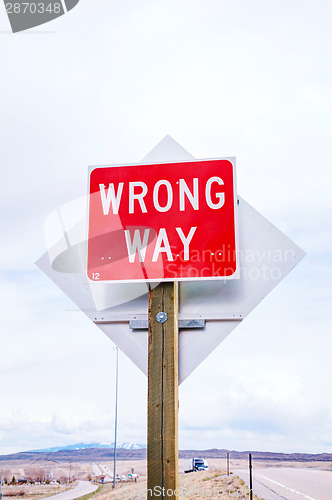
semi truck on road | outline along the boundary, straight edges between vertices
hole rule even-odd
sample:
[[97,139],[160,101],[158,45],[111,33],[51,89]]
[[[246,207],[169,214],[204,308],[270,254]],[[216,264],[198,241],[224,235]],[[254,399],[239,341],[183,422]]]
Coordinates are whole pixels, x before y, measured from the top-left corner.
[[201,471],[208,470],[208,465],[207,461],[201,458],[193,458],[185,460],[184,465],[184,472],[187,473],[197,471]]

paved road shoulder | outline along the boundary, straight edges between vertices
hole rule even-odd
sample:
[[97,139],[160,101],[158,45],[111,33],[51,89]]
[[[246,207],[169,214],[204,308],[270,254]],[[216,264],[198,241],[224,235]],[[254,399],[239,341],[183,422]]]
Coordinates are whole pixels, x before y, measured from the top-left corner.
[[[253,478],[253,494],[256,494],[259,498],[263,498],[265,500],[280,500],[284,498],[265,485]],[[248,471],[244,470],[234,470],[234,475],[238,475],[245,483],[249,488],[249,475]]]
[[45,500],[73,500],[78,499],[85,495],[92,493],[97,490],[98,486],[90,483],[91,482],[85,481],[79,481],[77,486],[74,488],[65,492],[52,496],[42,499]]

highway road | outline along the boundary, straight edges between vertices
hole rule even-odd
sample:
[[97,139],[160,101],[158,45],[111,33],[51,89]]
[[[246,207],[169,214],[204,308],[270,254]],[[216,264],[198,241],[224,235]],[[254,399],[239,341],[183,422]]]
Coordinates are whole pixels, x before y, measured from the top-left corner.
[[99,486],[89,483],[91,482],[85,481],[79,481],[77,486],[74,488],[65,492],[49,497],[42,499],[45,500],[73,500],[78,499],[86,495],[95,491],[98,487]]
[[[253,493],[266,500],[278,500],[282,499],[287,500],[332,500],[332,472],[319,470],[294,468],[272,467],[261,469],[253,469]],[[248,470],[234,470],[234,473],[243,479],[249,487],[249,474]]]
[[103,475],[104,473],[105,475],[105,482],[112,482],[113,480],[113,475],[110,471],[106,465],[102,464],[98,464],[100,469],[101,469]]
[[101,471],[98,465],[99,464],[92,463],[93,474],[96,476],[100,476],[102,472]]
[[92,466],[93,472],[95,476],[105,475],[105,480],[104,478],[105,483],[108,482],[112,482],[113,480],[113,476],[111,472],[107,466],[103,464],[97,464],[93,463],[91,464]]

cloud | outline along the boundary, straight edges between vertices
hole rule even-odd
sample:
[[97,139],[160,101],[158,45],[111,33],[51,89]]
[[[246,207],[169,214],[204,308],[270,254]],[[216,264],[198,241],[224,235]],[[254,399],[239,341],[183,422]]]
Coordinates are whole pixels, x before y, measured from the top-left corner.
[[[296,375],[292,377],[281,372],[265,373],[263,377],[247,377],[240,379],[236,377],[236,382],[220,394],[216,396],[213,402],[206,400],[200,392],[199,403],[189,405],[182,413],[180,419],[181,425],[180,440],[182,448],[210,447],[290,452],[295,451],[314,450],[318,443],[325,448],[321,451],[331,451],[331,447],[328,443],[327,436],[331,436],[331,406],[327,405],[323,407],[314,404],[312,393],[306,395],[303,386]],[[190,439],[189,435],[196,435]]]
[[[108,427],[109,423],[105,418],[84,420],[77,417],[71,418],[67,415],[54,414],[50,419],[44,420],[30,418],[28,414],[23,410],[14,412],[6,417],[2,417],[0,421],[0,442],[2,454],[10,453],[14,451],[27,451],[36,448],[36,443],[39,443],[37,447],[50,447],[53,445],[61,445],[72,444],[76,442],[82,442],[97,441],[111,435]],[[112,416],[108,416],[111,421]]]
[[[86,419],[77,415],[71,416],[65,413],[59,413],[51,415],[50,418],[42,419],[38,419],[32,418],[23,408],[1,417],[0,422],[0,442],[1,454],[5,454],[14,452],[25,451],[35,449],[38,442],[38,448],[57,446],[62,446],[79,442],[105,442],[114,440],[114,416],[110,414]],[[128,431],[122,432],[121,436],[121,440],[125,442],[133,442],[144,443],[145,439],[144,430],[135,428],[135,417],[129,417],[124,423],[125,429],[128,425]]]

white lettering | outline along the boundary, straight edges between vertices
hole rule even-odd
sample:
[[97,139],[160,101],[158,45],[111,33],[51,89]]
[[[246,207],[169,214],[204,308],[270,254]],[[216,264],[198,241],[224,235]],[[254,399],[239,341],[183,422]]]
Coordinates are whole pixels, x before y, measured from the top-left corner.
[[[155,208],[160,212],[164,212],[168,211],[171,207],[173,202],[173,192],[172,187],[170,182],[166,180],[160,180],[155,184],[153,192],[153,200]],[[165,185],[167,189],[167,202],[165,206],[164,207],[160,206],[158,197],[159,193],[159,188],[161,185]]]
[[[173,261],[173,258],[167,235],[166,229],[162,227],[159,231],[152,259],[152,262],[156,262],[158,258],[160,253],[166,253],[167,257],[169,261]],[[162,246],[163,242],[165,244]]]
[[145,229],[144,232],[143,241],[142,241],[139,228],[134,231],[134,236],[131,242],[130,231],[125,229],[125,235],[128,253],[129,261],[130,263],[134,263],[136,254],[137,252],[139,257],[139,262],[144,262],[146,252],[146,248],[148,244],[148,240],[150,231],[150,229]]
[[[119,182],[117,187],[111,182],[107,190],[104,184],[99,184],[100,194],[103,214],[108,215],[111,209],[114,214],[118,214],[122,198],[124,186],[125,182]],[[185,179],[181,178],[178,183],[178,187],[179,203],[179,211],[183,213],[190,204],[194,211],[199,211],[199,178],[192,178],[192,188],[189,187]],[[170,181],[164,179],[156,182],[153,188],[153,200],[154,208],[159,212],[167,212],[172,208],[174,197],[174,193],[173,189],[178,189],[173,187]],[[149,190],[147,184],[142,181],[130,181],[128,186],[129,208],[129,214],[133,214],[138,209],[136,201],[142,213],[148,213],[145,201],[145,198]],[[213,184],[216,183],[220,186],[224,186],[224,182],[219,176],[212,176],[207,180],[205,188],[205,198],[208,207],[214,210],[220,209],[225,203],[225,192],[217,190],[215,186],[213,189]],[[160,189],[163,185],[164,191],[160,197]],[[161,205],[160,198],[164,201],[165,205]]]
[[[129,213],[134,213],[134,200],[138,200],[139,203],[142,211],[142,213],[147,213],[147,211],[144,200],[143,199],[146,194],[147,194],[148,190],[147,186],[144,182],[138,181],[136,182],[129,182]],[[135,193],[135,187],[141,187],[142,189],[141,193]]]
[[189,188],[184,179],[179,179],[179,199],[180,211],[184,211],[185,209],[185,194],[195,211],[199,209],[198,183],[198,178],[193,178],[193,195],[191,192]]
[[219,200],[219,202],[215,203],[212,202],[211,195],[211,186],[213,182],[217,182],[220,185],[224,185],[224,184],[223,180],[219,177],[214,176],[216,177],[212,177],[207,181],[206,186],[205,193],[207,205],[212,209],[218,209],[222,207],[224,205],[225,201],[225,194],[223,193],[216,193],[216,196]]
[[108,215],[111,202],[112,206],[113,214],[118,214],[119,207],[123,190],[124,182],[119,182],[117,193],[115,194],[114,184],[110,182],[107,194],[105,192],[105,184],[99,184],[101,199],[103,210],[104,215]]
[[184,246],[184,261],[188,261],[189,259],[189,245],[197,228],[198,227],[191,227],[191,228],[187,237],[185,237],[183,232],[182,228],[176,228],[176,230]]

